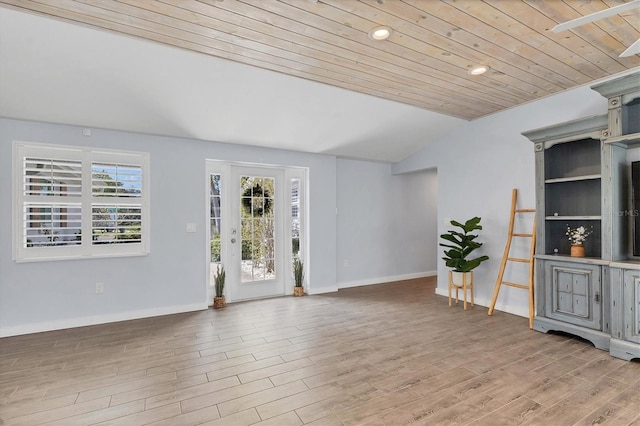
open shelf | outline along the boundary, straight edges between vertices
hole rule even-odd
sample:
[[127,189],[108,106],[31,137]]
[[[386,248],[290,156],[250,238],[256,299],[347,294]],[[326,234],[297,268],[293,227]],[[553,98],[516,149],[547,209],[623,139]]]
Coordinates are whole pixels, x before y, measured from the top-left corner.
[[567,221],[588,220],[600,220],[603,218],[600,216],[557,216],[553,215],[555,216],[546,216],[545,219],[548,220]]
[[601,216],[601,179],[592,179],[588,180],[577,180],[554,183],[545,185],[545,217],[561,217],[565,216],[586,217],[590,217]]
[[609,144],[618,144],[622,145],[626,147],[634,147],[640,145],[640,133],[634,133],[618,136],[614,136],[603,139],[603,142]]
[[567,183],[571,177],[577,180],[583,180],[585,176],[593,176],[601,174],[601,159],[600,140],[587,138],[567,143],[563,143],[555,145],[545,150],[545,167],[544,174],[545,182],[560,180]]
[[602,225],[600,216],[551,216],[552,219],[547,219],[545,227],[545,249],[544,254],[569,256],[571,244],[566,233],[567,227],[576,228],[580,226],[584,226],[593,232],[587,239],[585,243],[585,253],[588,258],[601,258],[602,254],[602,245],[601,234]]
[[549,179],[545,180],[545,183],[550,184],[556,183],[573,182],[579,181],[592,180],[601,179],[601,174],[590,174],[592,175],[575,176],[571,177],[557,178]]

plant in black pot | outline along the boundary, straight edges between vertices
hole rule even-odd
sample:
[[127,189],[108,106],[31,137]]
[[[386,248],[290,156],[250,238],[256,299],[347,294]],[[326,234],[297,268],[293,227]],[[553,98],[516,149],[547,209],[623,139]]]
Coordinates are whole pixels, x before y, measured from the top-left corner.
[[469,274],[483,262],[490,258],[486,255],[470,258],[471,253],[483,245],[475,239],[479,236],[472,231],[482,230],[480,223],[481,217],[474,217],[463,223],[453,220],[449,223],[457,229],[450,230],[439,236],[445,241],[439,245],[448,249],[444,251],[446,266],[452,269],[453,279],[453,285],[462,286],[466,279],[470,278],[464,274]]

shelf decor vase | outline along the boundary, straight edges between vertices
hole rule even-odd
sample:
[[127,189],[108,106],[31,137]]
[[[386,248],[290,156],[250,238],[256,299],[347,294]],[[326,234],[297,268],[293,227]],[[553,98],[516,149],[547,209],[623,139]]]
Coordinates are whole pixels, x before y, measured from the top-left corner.
[[585,248],[583,244],[572,244],[570,253],[571,257],[585,257]]

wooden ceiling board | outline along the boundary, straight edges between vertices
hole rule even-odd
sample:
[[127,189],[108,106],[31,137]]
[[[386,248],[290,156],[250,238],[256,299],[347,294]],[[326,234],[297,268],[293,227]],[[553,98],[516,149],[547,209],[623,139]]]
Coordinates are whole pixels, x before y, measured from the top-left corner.
[[[567,48],[570,53],[574,53],[579,56],[587,60],[598,67],[597,72],[608,72],[612,73],[621,72],[626,69],[624,64],[620,61],[614,48],[607,49],[603,51],[599,49],[595,49],[591,43],[585,43],[585,40],[577,36],[572,31],[567,31],[560,34],[556,34],[549,31],[558,23],[544,13],[539,12],[549,9],[547,3],[537,2],[538,11],[529,5],[517,5],[520,7],[514,7],[511,2],[501,3],[495,0],[487,0],[495,7],[500,7],[502,11],[519,21],[533,30],[537,28],[538,37],[544,37],[560,46]],[[603,69],[604,64],[608,65],[609,69]],[[601,38],[607,35],[604,33],[598,36]],[[544,31],[540,33],[540,28]]]
[[[314,45],[319,48],[326,44],[341,47],[340,55],[356,57],[359,65],[365,64],[371,66],[376,73],[391,74],[388,78],[399,80],[407,84],[414,84],[418,86],[427,86],[430,90],[441,93],[443,96],[450,97],[452,92],[464,89],[457,80],[452,78],[451,72],[459,72],[459,70],[439,60],[433,60],[428,67],[415,60],[416,53],[406,51],[393,54],[377,48],[375,44],[366,37],[366,43],[362,43],[362,32],[357,33],[360,40],[354,41],[350,38],[335,35],[332,31],[328,33],[319,28],[330,26],[329,20],[318,19],[318,15],[296,12],[296,23],[286,22],[282,16],[283,11],[279,3],[254,1],[254,6],[262,8],[268,13],[272,13],[271,22],[283,28],[288,27],[294,30],[312,34],[315,41]],[[479,84],[466,86],[467,90],[477,91],[478,100],[497,105],[511,102],[500,97],[492,97],[484,93],[484,87]],[[442,88],[447,82],[449,87]],[[355,37],[354,33],[348,36]]]
[[[637,30],[638,12],[636,10],[617,15],[613,15],[604,19],[597,20],[590,24],[601,28],[604,32],[608,33],[620,43],[624,46],[625,40],[632,38]],[[564,2],[576,11],[580,17],[605,10],[612,6],[615,6],[626,3],[624,1],[594,2],[588,2],[572,0],[564,0]],[[628,21],[622,17],[624,16],[630,17],[636,16],[636,28]]]
[[[470,15],[478,17],[488,28],[493,28],[507,35],[507,40],[511,38],[508,48],[522,56],[535,57],[537,63],[551,70],[555,71],[556,75],[563,73],[570,77],[574,74],[576,83],[584,83],[598,78],[604,70],[594,64],[590,61],[586,61],[573,50],[540,33],[516,18],[525,19],[526,14],[533,15],[531,10],[524,10],[528,5],[522,5],[511,12],[511,16],[502,12],[499,8],[509,8],[510,1],[498,3],[494,5],[484,2],[463,1],[450,3]],[[513,27],[518,27],[520,31],[510,34],[506,33]],[[575,73],[576,68],[581,73]]]
[[[457,42],[453,43],[445,36],[431,30],[439,25],[435,18],[430,17],[427,22],[419,10],[403,6],[401,10],[396,9],[400,2],[385,4],[385,11],[379,11],[374,9],[379,3],[373,2],[367,6],[367,2],[361,3],[326,0],[329,4],[343,8],[353,15],[364,16],[374,19],[378,15],[385,23],[400,19],[394,27],[395,31],[393,36],[394,44],[399,44],[406,40],[415,40],[425,46],[433,46],[434,52],[429,52],[422,46],[416,46],[415,52],[424,56],[423,61],[435,62],[436,60],[454,65],[445,70],[445,86],[451,92],[458,93],[462,96],[466,96],[468,88],[475,88],[487,98],[492,99],[496,102],[500,99],[506,100],[511,105],[529,98],[529,94],[517,85],[511,85],[515,90],[509,90],[506,84],[497,82],[490,78],[479,80],[470,79],[466,71],[471,65],[484,62],[478,52],[468,49],[463,53],[455,51],[456,47],[464,45]],[[442,31],[450,33],[454,31],[449,24]],[[510,79],[509,75],[497,73],[492,76],[499,78],[503,75]],[[468,56],[477,56],[469,60]],[[446,58],[446,62],[442,59],[432,58]],[[495,92],[489,92],[493,88]]]
[[[633,67],[638,65],[638,57],[632,58],[619,58],[619,54],[629,46],[621,45],[612,35],[593,23],[592,23],[556,34],[550,32],[546,35],[550,37],[555,37],[559,43],[562,43],[577,50],[578,46],[582,45],[584,50],[592,54],[599,51],[610,58],[610,60],[605,60],[601,66],[616,67],[615,62],[619,63],[624,67]],[[536,0],[524,0],[529,4],[554,22],[565,22],[583,16],[565,2],[561,1],[548,1],[540,2]],[[634,16],[640,21],[640,8],[630,12],[630,16]],[[612,7],[624,3],[620,1],[610,1]],[[629,45],[634,42],[629,38]]]
[[[511,99],[517,103],[522,102],[522,98],[530,99],[532,93],[539,94],[550,94],[562,89],[562,85],[555,88],[548,87],[540,88],[545,85],[545,81],[526,69],[535,68],[536,64],[530,61],[522,61],[517,55],[492,41],[486,41],[464,29],[459,25],[453,25],[439,17],[448,16],[447,5],[440,2],[440,7],[430,9],[431,14],[427,15],[417,8],[398,7],[402,4],[390,3],[387,7],[385,2],[385,7],[403,20],[419,22],[419,26],[433,31],[425,37],[431,41],[439,42],[443,40],[447,40],[464,49],[456,51],[443,46],[442,50],[448,52],[448,57],[460,57],[465,66],[459,66],[459,71],[465,71],[461,74],[461,81],[465,84],[482,84],[486,87],[491,86],[497,87],[513,96],[519,96],[521,100]],[[492,72],[480,79],[470,79],[465,70],[476,64],[489,64],[488,55],[494,58],[506,58],[500,62],[492,61]],[[467,22],[469,27],[474,26],[474,21]],[[377,6],[377,2],[368,2],[373,7]],[[416,3],[418,7],[423,5]]]
[[[493,79],[498,80],[503,89],[515,93],[513,87],[528,99],[531,92],[547,87],[550,93],[561,88],[560,86],[554,87],[549,81],[537,77],[535,73],[530,73],[530,78],[524,79],[517,76],[522,72],[536,67],[536,63],[529,61],[524,61],[519,57],[492,40],[480,41],[479,37],[458,25],[452,27],[451,23],[441,18],[449,15],[444,8],[449,6],[443,3],[437,8],[432,8],[429,15],[424,14],[419,3],[415,3],[413,8],[400,8],[401,4],[390,4],[387,9],[403,19],[417,22],[426,30],[430,31],[424,35],[430,42],[437,43],[448,58],[460,58],[458,66],[462,69],[467,69],[474,64],[486,63],[488,54],[492,57],[499,57],[504,58],[496,68],[490,78],[480,81],[490,85]],[[469,27],[474,26],[474,22],[467,22]],[[374,7],[375,3],[369,2]]]
[[[477,118],[637,67],[640,63],[639,54],[620,59],[619,54],[640,38],[640,12],[638,8],[560,33],[550,31],[557,24],[623,4],[623,0],[279,0],[0,0],[2,5],[75,23],[142,38],[197,52],[414,106],[468,120]],[[394,31],[388,40],[380,42],[369,39],[367,33],[376,25],[389,25]],[[476,77],[468,75],[468,68],[478,64],[490,65],[489,73]]]

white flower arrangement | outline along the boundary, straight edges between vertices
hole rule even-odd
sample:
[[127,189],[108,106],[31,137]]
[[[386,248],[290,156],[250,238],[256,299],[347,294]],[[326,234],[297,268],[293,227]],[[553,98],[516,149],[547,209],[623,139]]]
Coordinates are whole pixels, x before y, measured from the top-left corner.
[[593,233],[593,226],[588,230],[583,226],[581,226],[576,228],[572,228],[568,225],[566,234],[572,245],[583,244],[587,237]]

